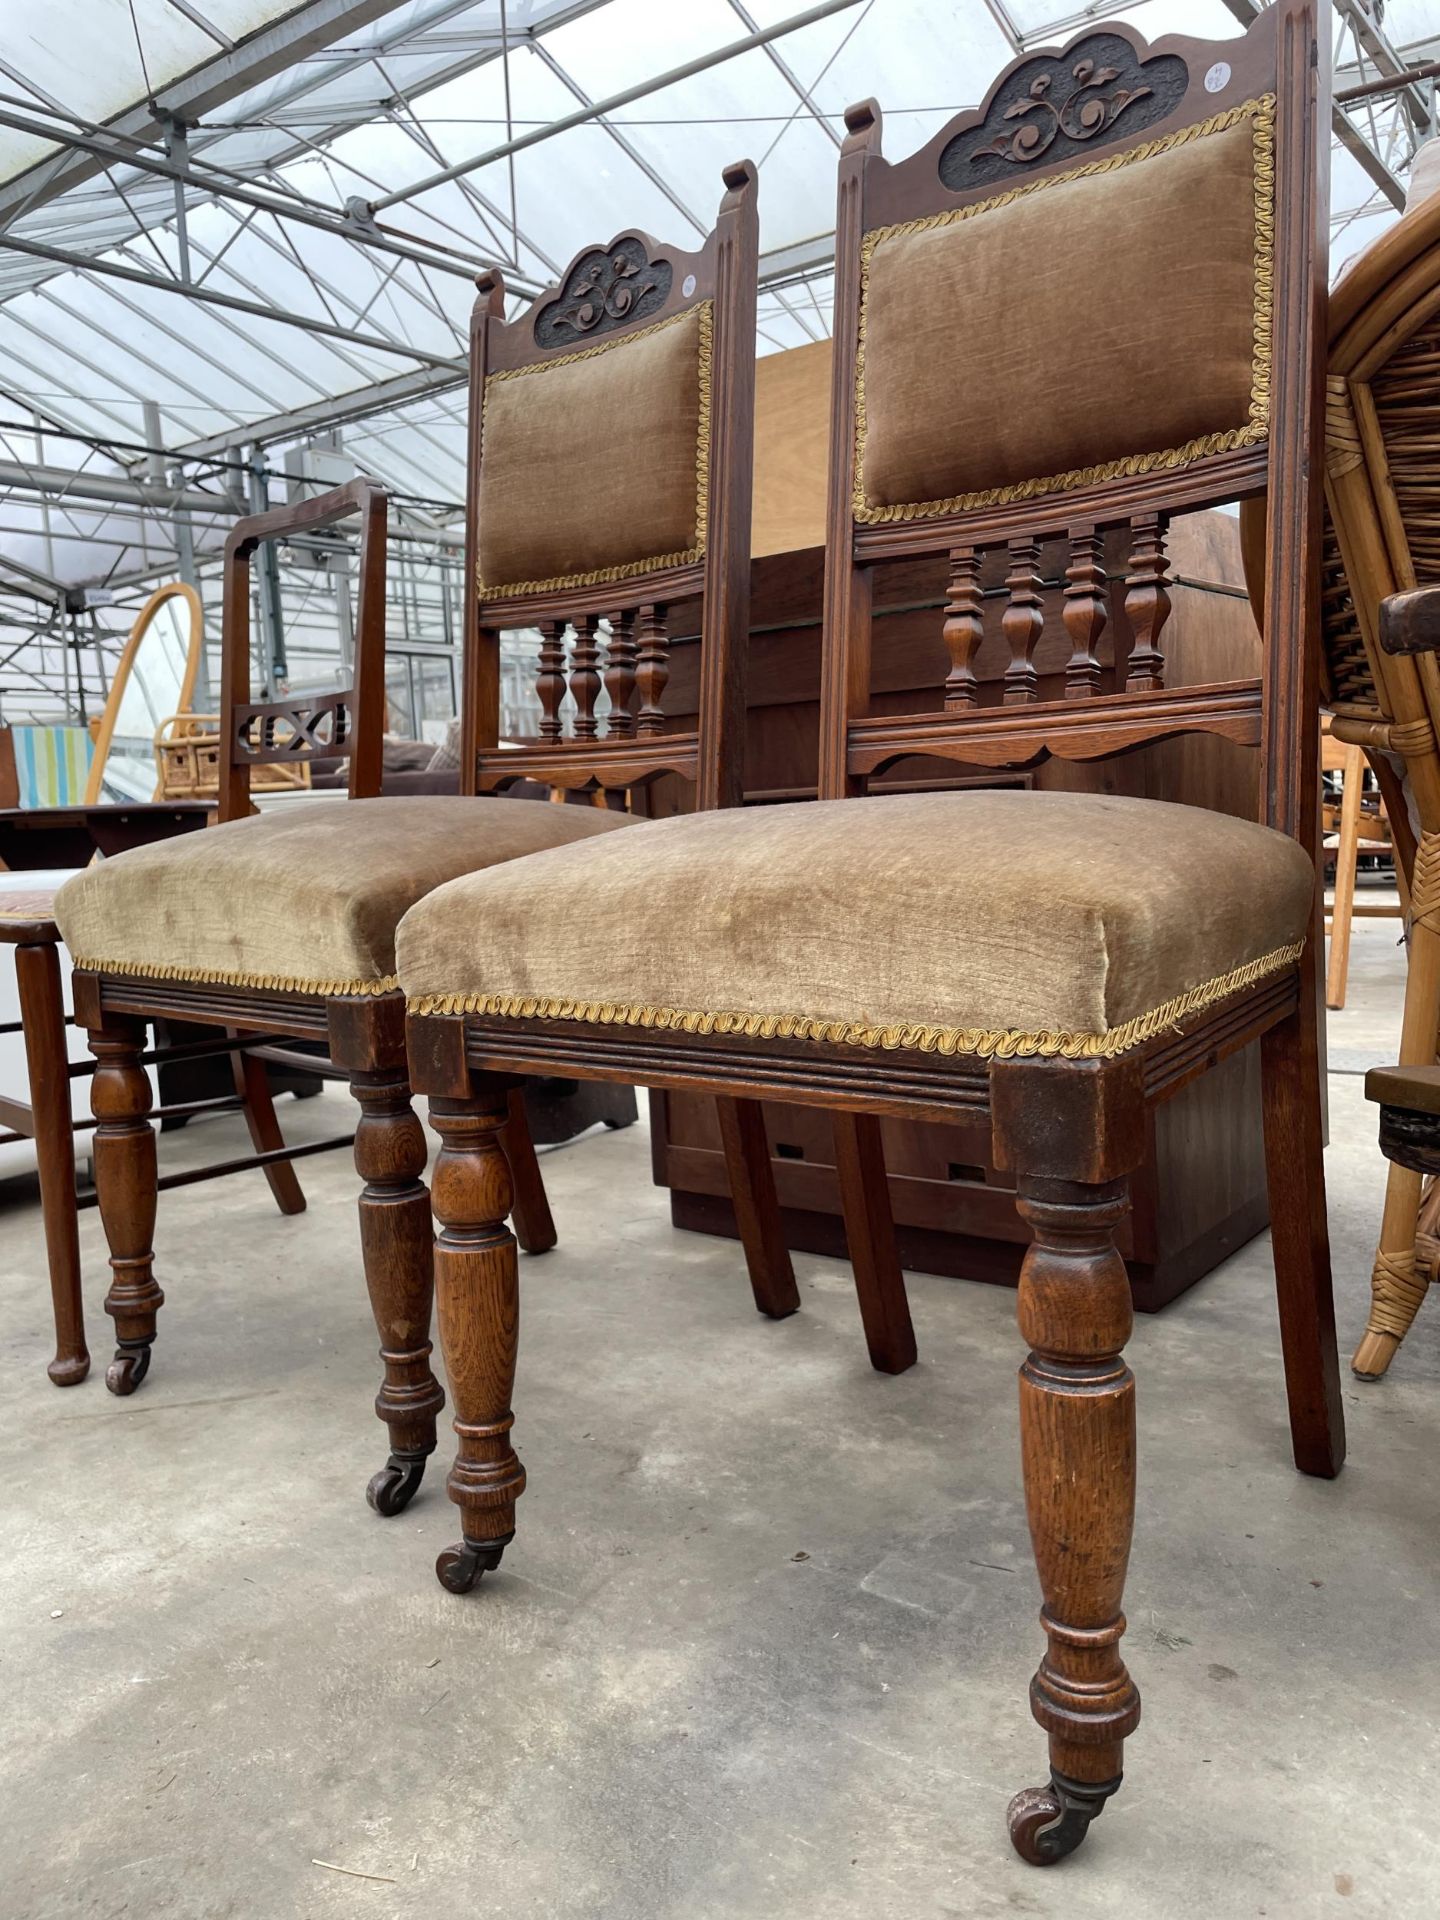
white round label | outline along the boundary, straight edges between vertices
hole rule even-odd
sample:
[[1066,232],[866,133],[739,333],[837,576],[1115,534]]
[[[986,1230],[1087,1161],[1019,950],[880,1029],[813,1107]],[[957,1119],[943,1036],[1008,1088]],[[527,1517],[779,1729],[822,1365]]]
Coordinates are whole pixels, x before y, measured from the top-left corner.
[[1230,81],[1232,69],[1228,63],[1221,61],[1212,65],[1205,75],[1204,84],[1207,91],[1212,94],[1221,91]]
[[696,286],[696,278],[692,273],[685,277],[682,286],[682,296],[688,298],[694,293]]

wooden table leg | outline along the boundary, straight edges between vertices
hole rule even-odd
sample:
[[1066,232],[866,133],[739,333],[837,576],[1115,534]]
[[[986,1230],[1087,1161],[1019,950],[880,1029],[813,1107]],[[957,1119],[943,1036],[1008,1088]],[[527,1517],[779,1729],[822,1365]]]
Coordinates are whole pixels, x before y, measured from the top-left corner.
[[79,1251],[72,1122],[63,998],[58,953],[54,941],[15,947],[16,974],[25,1045],[56,1339],[56,1355],[48,1367],[49,1378],[58,1386],[78,1385],[89,1374],[90,1358],[85,1337]]

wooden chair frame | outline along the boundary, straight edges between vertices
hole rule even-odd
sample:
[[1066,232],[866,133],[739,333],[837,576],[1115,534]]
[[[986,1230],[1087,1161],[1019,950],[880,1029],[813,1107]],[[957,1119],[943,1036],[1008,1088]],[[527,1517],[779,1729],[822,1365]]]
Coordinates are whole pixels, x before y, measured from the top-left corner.
[[[404,1510],[420,1483],[445,1397],[429,1366],[433,1281],[425,1138],[410,1103],[400,994],[336,997],[76,970],[74,1010],[98,1062],[93,1085],[96,1185],[114,1277],[104,1306],[116,1323],[117,1350],[106,1377],[112,1393],[132,1393],[148,1369],[163,1293],[153,1275],[153,1241],[158,1185],[150,1087],[142,1066],[146,1022],[165,1017],[323,1043],[330,1061],[344,1072],[361,1111],[354,1139],[364,1269],[385,1368],[375,1410],[390,1432],[390,1457],[368,1486],[370,1504],[386,1517]],[[359,802],[380,793],[385,709],[384,675],[387,493],[363,477],[328,493],[237,521],[226,540],[224,562],[218,821],[239,821],[251,814],[251,769],[270,765],[300,766],[321,755],[348,756],[348,801]],[[314,532],[357,516],[361,523],[354,684],[324,701],[251,702],[249,560],[262,542]],[[505,1140],[515,1169],[517,1230],[528,1251],[545,1251],[556,1240],[519,1091],[506,1108]]]
[[[788,1101],[833,1111],[853,1263],[872,1347],[899,1357],[914,1347],[890,1222],[876,1115],[941,1121],[989,1115],[998,1162],[1016,1172],[1019,1209],[1036,1236],[1021,1279],[1019,1322],[1032,1350],[1022,1370],[1022,1430],[1027,1498],[1049,1642],[1030,1699],[1050,1742],[1052,1781],[1011,1804],[1011,1837],[1026,1859],[1044,1863],[1071,1851],[1120,1782],[1123,1741],[1139,1721],[1139,1696],[1119,1656],[1122,1590],[1134,1508],[1133,1381],[1122,1357],[1132,1306],[1115,1235],[1143,1149],[1145,1111],[1221,1058],[1260,1039],[1277,1281],[1295,1457],[1302,1470],[1329,1477],[1341,1467],[1343,1440],[1322,1171],[1315,942],[1305,962],[1189,1017],[1116,1059],[986,1058],[490,1015],[411,1015],[411,1071],[443,1142],[435,1183],[437,1293],[460,1444],[448,1491],[462,1510],[463,1541],[439,1557],[442,1583],[463,1591],[501,1559],[525,1477],[510,1441],[518,1300],[500,1131],[516,1077],[551,1072],[705,1092],[727,1102]],[[852,110],[839,170],[834,388],[822,721],[822,794],[841,795],[905,752],[941,753],[972,764],[1026,765],[1047,752],[1088,759],[1196,729],[1243,742],[1263,755],[1263,819],[1315,852],[1320,492],[1311,482],[1322,444],[1328,64],[1312,0],[1277,0],[1242,39],[1211,43],[1170,37],[1149,50],[1130,29],[1106,23],[1137,55],[1178,53],[1190,71],[1184,99],[1147,135],[1210,118],[1218,105],[1203,76],[1222,73],[1226,102],[1275,93],[1276,217],[1271,429],[1266,442],[1034,503],[935,520],[855,527],[851,514],[852,417],[860,243],[868,228],[958,203],[937,183],[936,152],[958,130],[978,127],[1009,73],[1040,58],[1077,60],[1087,35],[1048,55],[1024,54],[999,78],[979,113],[962,115],[910,162],[885,164],[874,104]],[[1165,694],[1147,658],[1141,687],[1113,695],[868,719],[868,568],[881,558],[1115,524],[1162,515],[1269,489],[1268,608],[1263,679]],[[1151,642],[1163,617],[1163,569],[1141,565]]]

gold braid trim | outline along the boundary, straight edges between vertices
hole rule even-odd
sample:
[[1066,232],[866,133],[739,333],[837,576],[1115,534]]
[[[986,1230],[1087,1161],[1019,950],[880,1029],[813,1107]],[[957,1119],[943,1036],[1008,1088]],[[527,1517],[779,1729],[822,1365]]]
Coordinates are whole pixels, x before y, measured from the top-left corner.
[[[1268,436],[1273,343],[1274,243],[1274,94],[1266,94],[1165,137],[1045,178],[1023,182],[985,201],[873,230],[863,237],[861,249],[861,288],[855,395],[855,443],[852,515],[856,523],[875,524],[908,521],[1019,501],[1156,470],[1182,467],[1200,458],[1262,442]],[[1255,241],[1252,387],[1247,420],[1243,426],[1207,434],[1175,447],[936,501],[871,507],[866,497],[863,472],[867,424],[865,388],[867,313],[872,257],[878,245],[887,239],[964,221],[1009,204],[1026,195],[1084,177],[1113,171],[1232,126],[1245,117],[1253,117]]]
[[1428,1276],[1417,1271],[1414,1249],[1391,1253],[1377,1250],[1372,1276],[1372,1299],[1367,1329],[1371,1333],[1387,1334],[1397,1340],[1403,1340],[1423,1301],[1428,1287]]
[[707,545],[713,368],[713,302],[708,299],[652,325],[593,346],[525,367],[499,370],[487,376],[486,389],[492,383],[546,373],[558,367],[573,364],[649,336],[689,318],[692,312],[698,316],[698,405],[696,451],[696,515],[694,544],[688,549],[602,569],[504,585],[486,585],[476,567],[477,593],[481,601],[522,597],[555,590],[589,586],[636,577],[656,571],[694,564],[704,556]]
[[1004,1058],[1023,1056],[1108,1059],[1144,1042],[1211,1004],[1297,963],[1303,951],[1303,940],[1264,955],[1103,1033],[961,1029],[919,1024],[876,1026],[797,1015],[697,1011],[513,994],[422,995],[408,1001],[408,1011],[418,1014],[481,1014],[507,1018],[537,1018],[707,1034],[814,1041],[857,1047]]
[[83,957],[72,962],[76,971],[139,979],[183,981],[264,991],[291,992],[329,998],[382,995],[399,989],[398,976],[390,975],[375,979],[328,980],[298,979],[283,975],[233,970],[209,970],[162,963],[111,962]]

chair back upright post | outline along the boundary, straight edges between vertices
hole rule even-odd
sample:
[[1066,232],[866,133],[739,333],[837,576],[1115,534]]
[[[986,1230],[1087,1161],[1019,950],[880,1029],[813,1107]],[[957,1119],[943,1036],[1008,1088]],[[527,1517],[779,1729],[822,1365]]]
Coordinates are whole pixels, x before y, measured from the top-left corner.
[[[1212,41],[1170,35],[1151,46],[1125,24],[1090,25],[1064,47],[1025,52],[1000,75],[979,109],[958,115],[909,160],[886,162],[875,102],[850,109],[839,171],[820,778],[822,799],[863,792],[870,777],[917,753],[993,768],[1104,758],[1158,740],[1209,732],[1262,751],[1261,817],[1315,852],[1326,223],[1327,63],[1313,0],[1276,0],[1240,38]],[[1171,594],[1165,543],[1169,516],[1262,496],[1270,511],[1263,669],[1259,679],[1167,688],[1162,640]],[[900,716],[870,712],[872,572],[881,563],[938,554],[951,562],[943,633],[950,664],[938,710]],[[1102,286],[1086,277],[1101,235],[1124,231],[1141,254],[1120,327],[1112,329]],[[1070,660],[1036,662],[1045,580],[1060,578]],[[1183,276],[1158,253],[1183,219],[1198,253]],[[1123,578],[1106,578],[1106,540],[1122,537],[1129,557]],[[1000,635],[987,634],[983,612],[998,588],[1006,595]],[[1194,362],[1187,384],[1173,380],[1174,354]]]
[[[507,322],[503,275],[495,268],[480,275],[471,326],[461,791],[484,794],[524,778],[558,789],[624,792],[671,771],[692,782],[699,808],[740,804],[743,774],[758,232],[755,168],[743,161],[726,168],[717,224],[696,253],[681,252],[634,230],[578,254],[560,281]],[[523,628],[538,628],[539,739],[500,751],[500,635]],[[665,719],[671,608],[700,602],[699,717],[695,734],[679,734]],[[572,735],[566,734],[559,711],[568,691],[577,706]],[[611,701],[604,732],[595,708],[602,685]],[[627,525],[610,508],[621,494],[634,517]],[[677,405],[668,409],[656,396],[674,390]]]
[[[375,797],[381,792],[385,714],[385,607],[389,494],[375,482],[363,477],[311,498],[236,521],[224,549],[218,822],[244,818],[251,813],[251,767],[274,764],[300,767],[316,758],[347,757],[349,798]],[[317,703],[299,700],[252,704],[250,665],[250,560],[263,541],[315,532],[354,516],[360,516],[359,583],[356,610],[353,684]]]

